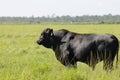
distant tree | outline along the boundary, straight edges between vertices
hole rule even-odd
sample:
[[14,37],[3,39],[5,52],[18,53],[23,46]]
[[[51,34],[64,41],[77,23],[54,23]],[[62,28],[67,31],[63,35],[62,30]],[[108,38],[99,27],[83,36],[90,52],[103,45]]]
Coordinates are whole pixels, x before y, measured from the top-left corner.
[[98,23],[102,24],[107,23],[113,23],[120,24],[120,15],[114,15],[110,14],[101,16],[97,15],[90,15],[92,16],[88,15],[78,16],[73,17],[68,15],[62,16],[56,16],[54,13],[50,18],[49,14],[46,18],[46,16],[38,17],[34,17],[34,15],[33,15],[30,17],[0,17],[0,21],[1,25],[3,23],[38,23],[39,24],[43,22],[71,22],[69,23],[73,22],[71,23],[76,22],[81,22],[94,23]]

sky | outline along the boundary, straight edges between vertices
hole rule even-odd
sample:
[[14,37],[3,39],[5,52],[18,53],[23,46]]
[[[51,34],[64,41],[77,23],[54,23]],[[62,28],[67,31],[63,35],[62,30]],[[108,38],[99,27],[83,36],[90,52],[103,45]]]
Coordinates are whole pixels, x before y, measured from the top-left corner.
[[104,15],[109,14],[116,15],[120,15],[120,0],[0,0],[0,16],[5,16],[18,17],[16,16],[21,17],[25,16],[27,17],[34,16],[36,17],[41,16],[39,17],[44,16],[60,16],[67,15],[74,16],[91,15]]

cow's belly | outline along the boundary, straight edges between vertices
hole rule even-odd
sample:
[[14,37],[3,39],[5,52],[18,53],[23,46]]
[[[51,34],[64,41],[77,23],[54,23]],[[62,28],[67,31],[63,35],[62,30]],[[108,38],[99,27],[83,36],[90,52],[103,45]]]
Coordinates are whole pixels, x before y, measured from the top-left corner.
[[96,55],[95,50],[96,52],[96,48],[95,45],[93,41],[89,42],[91,41],[82,41],[84,42],[79,43],[81,42],[75,42],[73,45],[73,50],[75,51],[73,51],[77,60],[82,62],[86,62],[86,59],[87,61],[91,54],[94,55]]

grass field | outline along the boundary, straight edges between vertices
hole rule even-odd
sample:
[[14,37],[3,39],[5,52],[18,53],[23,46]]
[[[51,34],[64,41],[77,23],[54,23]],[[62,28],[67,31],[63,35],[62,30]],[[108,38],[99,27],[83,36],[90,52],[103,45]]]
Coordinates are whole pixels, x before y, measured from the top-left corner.
[[[74,24],[68,25],[64,25],[54,24],[56,25],[48,24],[44,24],[40,25],[36,24],[32,24],[30,25],[0,25],[0,80],[120,80],[120,56],[119,59],[118,64],[118,68],[113,70],[112,72],[108,73],[102,69],[102,62],[101,62],[98,64],[97,65],[95,71],[94,71],[85,64],[78,62],[77,69],[69,68],[64,67],[60,62],[58,62],[53,51],[51,49],[47,49],[42,46],[40,46],[36,44],[36,40],[39,38],[40,32],[44,29],[48,27],[52,28],[55,30],[61,29],[63,28],[72,31],[80,33],[111,33],[117,36],[119,39],[120,41],[120,25],[111,24],[97,25],[72,25]],[[115,61],[114,64],[115,66]]]

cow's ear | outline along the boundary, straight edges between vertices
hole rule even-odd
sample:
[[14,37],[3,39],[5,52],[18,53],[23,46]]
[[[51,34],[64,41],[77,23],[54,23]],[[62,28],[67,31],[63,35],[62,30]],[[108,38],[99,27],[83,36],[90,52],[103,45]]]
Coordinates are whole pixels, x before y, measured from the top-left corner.
[[53,31],[53,29],[50,29],[51,34]]
[[51,30],[51,36],[53,36],[54,35],[53,30],[52,28]]

